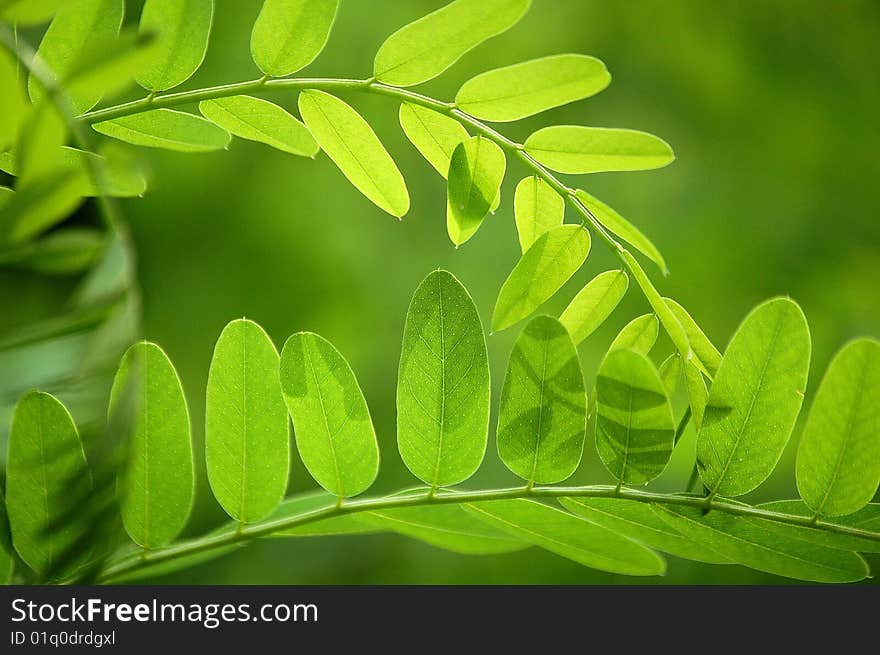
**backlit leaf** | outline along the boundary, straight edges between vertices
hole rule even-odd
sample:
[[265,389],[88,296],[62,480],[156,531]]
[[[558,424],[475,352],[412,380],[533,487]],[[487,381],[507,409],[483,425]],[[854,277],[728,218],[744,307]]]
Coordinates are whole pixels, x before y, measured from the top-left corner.
[[630,321],[618,334],[612,342],[608,350],[609,354],[618,349],[630,349],[647,355],[655,345],[659,335],[659,322],[655,314],[645,314]]
[[699,369],[691,362],[683,362],[685,383],[692,412],[693,425],[698,432],[701,428],[706,407],[709,397],[709,393],[705,379]]
[[265,0],[255,23],[251,37],[251,52],[255,63],[268,77],[281,77],[289,75],[305,67],[319,55],[327,42],[338,8],[339,0]]
[[468,132],[457,120],[421,106],[408,103],[401,103],[399,113],[399,122],[406,136],[422,155],[437,171],[445,180],[448,175],[451,158],[456,146],[469,138]]
[[48,21],[62,4],[68,0],[0,0],[0,19],[12,24],[23,26],[36,25]]
[[450,163],[448,178],[447,211],[447,228],[451,240],[457,246],[467,241],[475,233],[490,210],[493,202],[498,196],[506,167],[506,159],[502,150],[493,142],[481,136],[476,136],[463,141],[455,148]]
[[136,78],[138,83],[147,90],[157,92],[172,88],[187,80],[201,65],[207,49],[212,22],[214,5],[213,0],[146,0],[140,19],[140,32],[159,34],[159,40],[156,51],[152,54],[149,62],[140,71]]
[[628,287],[628,277],[623,270],[602,272],[584,286],[562,313],[560,320],[569,332],[576,345],[582,342],[596,330],[609,317],[625,294]]
[[672,397],[678,387],[679,380],[682,373],[681,357],[677,353],[673,353],[664,360],[661,364],[658,371],[669,396]]
[[199,152],[223,149],[229,144],[230,136],[228,132],[207,119],[189,113],[168,109],[158,109],[94,124],[93,128],[100,133],[135,145],[166,149],[184,152]]
[[521,180],[516,188],[514,200],[514,211],[520,246],[523,253],[544,233],[550,229],[562,225],[564,220],[564,199],[542,179],[536,175]]
[[722,358],[721,354],[686,310],[676,301],[670,298],[664,298],[664,300],[683,328],[694,353],[705,368],[707,373],[712,376],[716,374]]
[[[868,539],[816,529],[783,524],[774,521],[755,519],[769,531],[776,529],[783,530],[790,535],[825,547],[869,553],[880,553],[880,541]],[[846,516],[829,519],[833,523],[869,531],[880,533],[880,503],[870,503],[854,513]],[[813,518],[815,512],[801,500],[783,500],[760,504],[758,507],[780,513]]]

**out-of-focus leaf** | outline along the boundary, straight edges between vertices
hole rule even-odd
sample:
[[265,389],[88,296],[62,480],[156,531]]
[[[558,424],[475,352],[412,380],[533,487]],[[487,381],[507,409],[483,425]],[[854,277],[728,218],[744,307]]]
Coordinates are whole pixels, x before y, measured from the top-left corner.
[[507,30],[519,21],[530,6],[531,0],[456,0],[449,4],[397,30],[382,45],[376,55],[374,63],[374,76],[381,82],[400,87],[412,86],[434,78],[451,66],[466,53],[488,39]]
[[647,355],[656,343],[659,335],[659,323],[655,314],[645,314],[630,321],[618,334],[612,342],[608,350],[609,354],[616,349],[630,349]]
[[562,54],[537,59],[485,72],[465,82],[456,95],[455,102],[460,109],[478,118],[490,121],[513,121],[595,95],[609,85],[611,78],[604,64],[596,58],[578,54]]
[[23,124],[29,108],[23,87],[19,80],[17,63],[14,57],[5,49],[0,49],[0,88],[4,89],[0,97],[0,153],[16,145],[19,131]]
[[506,167],[506,159],[501,148],[491,141],[480,135],[463,141],[455,148],[450,163],[448,178],[447,213],[447,229],[451,240],[457,246],[469,240],[477,230],[490,210],[493,202],[498,196]]
[[92,126],[97,132],[135,145],[166,149],[184,152],[202,152],[222,149],[228,146],[230,139],[229,133],[209,120],[189,113],[163,108],[97,123]]
[[576,346],[589,336],[609,317],[625,294],[628,287],[628,277],[623,270],[602,272],[584,286],[562,313],[560,320],[569,332]]
[[42,232],[63,219],[83,201],[77,187],[75,175],[72,171],[61,169],[45,175],[27,185],[21,191],[14,193],[0,209],[0,243],[9,244],[19,244]]
[[139,25],[141,33],[157,33],[159,37],[158,47],[136,76],[137,82],[148,91],[158,92],[172,88],[187,80],[201,65],[207,50],[213,15],[214,0],[145,0]]
[[318,56],[326,44],[338,9],[339,0],[265,0],[255,23],[251,37],[251,51],[254,61],[264,74],[270,77],[283,77],[304,68]]
[[0,0],[0,18],[8,23],[23,26],[39,25],[50,20],[54,14],[67,0]]
[[564,199],[542,179],[536,175],[521,180],[516,188],[514,200],[514,212],[521,250],[524,254],[538,238],[547,231],[564,223]]
[[0,248],[0,266],[9,267],[32,271],[47,275],[73,275],[88,269],[96,260],[104,248],[105,242],[104,236],[100,231],[90,228],[69,228],[56,231],[40,239],[9,248]]

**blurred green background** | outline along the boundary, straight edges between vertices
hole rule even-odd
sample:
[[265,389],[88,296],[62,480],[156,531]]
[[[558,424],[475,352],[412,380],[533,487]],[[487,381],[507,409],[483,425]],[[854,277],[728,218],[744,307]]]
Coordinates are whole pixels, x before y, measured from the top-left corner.
[[[447,73],[417,90],[449,100],[460,83],[482,70],[548,54],[576,51],[601,57],[612,73],[613,85],[598,96],[500,129],[518,141],[539,127],[554,123],[638,128],[658,134],[673,144],[678,161],[661,171],[584,176],[567,180],[600,197],[642,228],[664,252],[673,274],[666,279],[649,270],[663,293],[682,301],[721,348],[750,307],[769,296],[788,293],[802,305],[811,325],[814,346],[810,390],[814,390],[834,350],[853,335],[880,334],[880,226],[877,195],[880,100],[880,3],[872,0],[780,0],[707,2],[703,0],[535,0],[530,13],[513,29],[467,55]],[[447,267],[468,286],[487,324],[497,291],[519,255],[512,210],[513,186],[527,171],[511,163],[500,208],[465,246],[455,251],[445,234],[445,185],[399,131],[396,104],[385,97],[342,96],[366,116],[405,172],[413,207],[401,223],[384,214],[353,189],[323,153],[313,162],[236,139],[228,151],[197,156],[143,150],[151,177],[147,196],[122,203],[138,252],[137,270],[143,294],[143,333],[166,349],[180,372],[194,419],[197,453],[203,446],[204,389],[214,340],[227,321],[244,315],[261,323],[279,345],[292,332],[309,329],[328,337],[350,360],[370,404],[382,452],[382,470],[372,493],[386,492],[413,483],[396,450],[394,397],[399,349],[408,297],[430,269]],[[736,566],[703,566],[671,558],[665,578],[644,580],[599,573],[535,549],[504,555],[465,558],[396,536],[261,541],[232,555],[155,582],[171,583],[332,584],[387,583],[757,583],[783,581]],[[377,46],[396,28],[444,4],[437,0],[344,0],[329,45],[302,76],[368,77]],[[258,77],[247,48],[259,1],[217,2],[212,41],[204,66],[182,89]],[[588,381],[616,331],[649,308],[633,287],[614,317],[581,347]],[[585,267],[544,309],[557,313],[588,279],[616,263],[597,240]],[[188,533],[202,532],[225,519],[209,490],[202,457],[198,457],[198,500]],[[694,452],[690,430],[656,488],[681,489],[689,474]],[[773,477],[752,498],[794,496],[794,447],[790,447]],[[489,338],[495,400],[517,328]],[[517,484],[499,461],[491,437],[486,462],[469,486]],[[574,483],[609,481],[590,443]],[[294,454],[290,492],[316,487]],[[294,112],[296,95],[280,93],[274,99]],[[659,362],[672,348],[662,341],[654,352]],[[139,3],[130,3],[129,21],[136,21]]]

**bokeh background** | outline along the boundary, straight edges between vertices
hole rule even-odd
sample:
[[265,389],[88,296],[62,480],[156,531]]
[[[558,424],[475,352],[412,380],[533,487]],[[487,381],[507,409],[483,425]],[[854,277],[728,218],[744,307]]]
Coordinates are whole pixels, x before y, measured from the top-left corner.
[[[600,197],[642,228],[664,253],[673,273],[666,280],[650,269],[662,292],[681,301],[722,349],[749,308],[767,297],[787,293],[801,304],[812,326],[811,392],[836,348],[853,336],[880,333],[880,202],[877,191],[880,144],[880,4],[872,0],[779,0],[706,2],[702,0],[537,0],[521,24],[470,53],[444,75],[418,88],[431,96],[450,99],[460,83],[483,70],[549,54],[578,51],[600,57],[612,71],[613,84],[597,97],[501,128],[509,136],[520,141],[536,128],[554,123],[638,128],[658,134],[673,144],[678,161],[662,171],[584,176],[568,180]],[[403,322],[410,294],[430,269],[447,267],[468,286],[487,325],[497,292],[519,255],[512,210],[513,189],[526,170],[510,164],[499,209],[467,244],[455,251],[445,234],[445,185],[399,131],[396,104],[384,97],[344,95],[372,124],[406,175],[413,207],[401,223],[384,214],[353,189],[323,153],[313,162],[236,139],[227,152],[197,155],[141,151],[151,176],[147,196],[122,203],[138,252],[137,270],[143,295],[143,334],[164,346],[180,372],[193,414],[197,454],[203,450],[204,390],[213,343],[227,321],[244,315],[261,323],[280,347],[287,335],[305,329],[322,333],[349,358],[370,404],[382,451],[382,470],[372,493],[388,492],[414,482],[396,451],[394,394]],[[774,583],[783,581],[736,566],[703,566],[670,558],[666,577],[646,580],[599,573],[538,550],[483,557],[458,556],[402,537],[373,536],[261,541],[226,557],[152,582],[174,583],[329,584],[390,583]],[[301,75],[368,77],[377,46],[396,28],[444,4],[439,0],[344,0],[325,53]],[[217,2],[212,41],[204,66],[182,89],[258,77],[247,48],[259,1]],[[614,316],[580,348],[588,381],[615,333],[631,318],[649,309],[633,287]],[[597,240],[586,265],[544,310],[557,313],[590,277],[617,264]],[[197,534],[225,520],[207,485],[202,456],[198,458],[198,499],[188,533]],[[693,435],[690,430],[655,488],[681,489],[693,463]],[[794,497],[794,438],[775,475],[751,498]],[[485,464],[469,486],[516,484],[499,460],[491,436]],[[489,338],[495,400],[516,328]],[[574,483],[609,481],[590,443]],[[316,487],[294,453],[290,492]],[[35,287],[33,281],[2,279],[21,297]],[[280,93],[274,99],[295,112],[295,94]],[[659,362],[672,348],[661,340],[654,353]],[[140,3],[131,2],[128,20],[136,21]]]

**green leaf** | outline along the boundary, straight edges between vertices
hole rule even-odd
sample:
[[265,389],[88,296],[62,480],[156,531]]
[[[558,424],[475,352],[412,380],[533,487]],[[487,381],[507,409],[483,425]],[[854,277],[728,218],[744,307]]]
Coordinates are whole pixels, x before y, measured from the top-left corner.
[[666,304],[678,320],[686,334],[692,350],[708,374],[714,377],[720,365],[722,358],[721,354],[686,310],[676,301],[670,298],[663,298]]
[[42,103],[31,111],[22,126],[14,156],[14,164],[17,177],[16,190],[21,191],[29,184],[56,173],[62,163],[62,147],[65,143],[68,135],[68,130],[64,120],[54,105],[50,103]]
[[541,178],[536,175],[521,180],[516,188],[514,200],[514,210],[516,223],[521,250],[524,254],[541,235],[551,229],[562,225],[564,221],[564,199]]
[[673,396],[678,387],[679,380],[682,374],[682,368],[681,357],[677,353],[673,353],[666,358],[661,364],[658,370],[661,378],[669,396]]
[[100,133],[135,145],[186,152],[200,152],[217,150],[227,148],[231,137],[228,132],[205,118],[184,112],[167,109],[157,109],[133,115],[94,124],[93,129]]
[[524,145],[526,152],[548,168],[557,172],[577,174],[612,171],[630,171],[656,169],[670,164],[675,158],[670,146],[660,138],[644,132],[626,129],[573,126],[551,126],[536,131],[527,138]]
[[486,522],[526,542],[595,569],[627,575],[662,575],[665,571],[665,562],[659,555],[638,543],[609,530],[574,516],[560,509],[528,499],[484,501],[465,505],[467,509]]
[[564,326],[553,317],[537,316],[528,323],[519,336],[510,357],[501,395],[497,434],[498,454],[510,470],[530,483],[559,483],[571,476],[580,462],[584,444],[587,418],[587,396],[576,348]]
[[13,579],[15,566],[15,560],[8,520],[5,497],[1,488],[0,491],[0,586],[9,585]]
[[290,436],[288,416],[278,376],[279,355],[270,338],[260,326],[249,320],[241,319],[230,322],[223,330],[216,344],[209,371],[206,395],[205,443],[208,478],[215,496],[221,505],[232,518],[248,523],[264,518],[281,502],[288,484]]
[[13,415],[6,462],[6,504],[14,547],[24,562],[39,574],[52,569],[82,534],[82,526],[75,521],[64,521],[62,526],[51,527],[63,517],[72,513],[71,498],[83,496],[73,486],[91,488],[91,477],[77,430],[67,409],[51,395],[31,390],[18,402]]
[[490,121],[504,122],[517,120],[594,95],[608,86],[611,78],[604,64],[596,58],[578,54],[563,54],[550,56],[496,69],[480,74],[464,83],[456,95],[455,102],[459,109],[475,117]]
[[469,138],[468,132],[457,120],[421,106],[408,103],[401,103],[399,111],[399,122],[406,136],[427,161],[432,165],[445,180],[448,175],[451,159],[456,146]]
[[123,523],[127,532],[136,543],[150,550],[166,545],[178,535],[188,520],[194,498],[194,465],[189,414],[183,390],[174,366],[161,348],[154,343],[140,342],[130,347],[123,356],[110,394],[110,415],[133,409],[131,419],[119,418],[120,422],[131,425],[128,440],[128,464],[118,483]]
[[251,51],[254,61],[264,74],[270,77],[281,77],[289,75],[305,67],[317,57],[326,45],[338,8],[339,0],[265,0],[255,23],[251,37]]
[[864,338],[849,342],[835,355],[818,389],[805,426],[797,456],[797,484],[800,495],[817,516],[835,517],[849,515],[864,507],[875,496],[880,480],[880,341]]
[[801,407],[809,368],[811,344],[807,322],[799,306],[788,298],[774,298],[756,307],[740,325],[729,344],[711,388],[697,443],[697,462],[702,480],[711,493],[729,497],[743,495],[757,488],[773,471],[789,439]]
[[[335,535],[366,534],[377,532],[377,528],[358,520],[357,514],[349,513],[330,517],[279,530],[268,534],[269,538],[282,537],[311,537]],[[335,495],[322,490],[299,494],[287,498],[267,518],[264,523],[286,522],[295,517],[303,517],[333,509],[337,506],[339,498]],[[238,524],[234,522],[226,525],[226,532],[233,532],[239,528]]]
[[[56,81],[64,78],[76,66],[81,55],[88,50],[89,44],[102,41],[106,43],[118,35],[123,20],[124,0],[78,0],[62,4],[58,9],[38,48],[37,55]],[[103,94],[94,86],[68,98],[76,111],[82,113],[94,107]],[[45,95],[45,91],[35,76],[31,74],[28,85],[31,99],[36,105]]]
[[501,148],[487,138],[476,136],[468,139],[457,145],[451,158],[448,177],[447,214],[447,228],[451,240],[457,246],[469,240],[477,230],[490,210],[493,202],[499,194],[506,167],[506,159]]
[[236,96],[203,101],[199,105],[200,112],[207,118],[232,134],[241,138],[264,143],[282,151],[301,156],[314,157],[319,151],[318,144],[304,125],[281,107],[269,101],[248,96]]
[[405,181],[396,165],[370,126],[353,108],[332,95],[316,90],[302,91],[299,97],[299,108],[306,125],[321,147],[355,187],[369,199],[386,212],[399,218],[408,212],[410,203]]
[[709,397],[709,392],[703,375],[699,369],[691,362],[684,362],[685,383],[692,412],[693,425],[698,432],[701,428],[706,407]]
[[647,355],[656,343],[659,335],[659,322],[655,314],[645,314],[630,321],[618,334],[612,342],[608,350],[609,354],[616,349],[629,349]]
[[379,465],[379,452],[375,433],[366,400],[347,361],[331,343],[316,334],[301,332],[289,337],[282,350],[280,365],[280,379],[285,401],[294,425],[297,448],[308,471],[323,488],[341,498],[354,496],[366,490],[375,481]]
[[560,503],[571,512],[591,522],[651,547],[681,558],[713,564],[722,564],[731,563],[728,559],[708,548],[684,536],[659,517],[648,503],[616,498],[571,497],[560,499]]
[[159,33],[158,49],[136,77],[138,84],[150,91],[157,92],[168,90],[182,83],[191,77],[202,64],[207,50],[213,15],[214,5],[213,0],[145,0],[139,26],[142,33]]
[[716,511],[705,514],[701,508],[653,505],[660,517],[685,537],[700,545],[710,548],[732,561],[760,571],[785,577],[814,582],[855,582],[869,576],[869,570],[864,560],[856,553],[826,548],[777,532],[768,531],[760,522]]
[[591,243],[589,232],[577,225],[563,225],[544,232],[522,257],[504,283],[498,297],[493,314],[493,330],[501,330],[511,326],[528,316],[560,289],[585,261],[589,252]]
[[80,273],[89,268],[97,259],[103,251],[105,244],[104,234],[92,228],[72,228],[55,230],[42,239],[31,241],[9,248],[0,248],[0,265],[13,268],[32,271],[46,275],[70,275]]
[[662,255],[656,247],[642,232],[613,209],[601,201],[581,190],[577,190],[575,195],[582,204],[587,207],[596,219],[608,230],[631,245],[654,262],[664,275],[668,275],[668,268]]
[[0,209],[0,243],[9,244],[20,244],[37,235],[68,216],[83,200],[76,187],[74,173],[68,170],[57,170],[28,184],[21,190],[11,195]]
[[0,97],[0,152],[12,147],[16,144],[19,132],[25,120],[29,108],[23,87],[19,80],[17,61],[6,49],[0,49],[0,87],[4,90]]
[[668,463],[674,444],[675,427],[671,404],[662,380],[652,362],[643,354],[635,350],[619,349],[609,352],[601,364],[596,382],[597,410],[596,446],[601,460],[612,475],[621,483],[636,485],[644,484],[660,475]]
[[582,342],[596,330],[609,317],[625,294],[628,287],[628,277],[623,270],[602,272],[583,287],[562,313],[560,320],[569,332],[576,345]]
[[456,484],[470,477],[480,466],[486,450],[490,407],[490,380],[485,338],[477,310],[468,292],[455,277],[446,271],[438,270],[428,275],[415,291],[407,313],[397,384],[398,446],[404,463],[415,476],[434,488]]
[[532,0],[457,0],[397,30],[382,45],[376,55],[374,63],[374,76],[381,82],[400,87],[416,85],[438,76],[469,51],[490,38],[507,30],[517,23],[529,8]]
[[[880,553],[880,541],[871,540],[843,534],[834,533],[819,529],[782,524],[774,521],[757,519],[768,531],[784,530],[787,534],[819,545],[842,550],[849,550],[868,553]],[[849,516],[833,518],[833,522],[845,526],[880,533],[880,503],[870,503]],[[783,500],[760,504],[758,507],[780,513],[813,518],[815,512],[801,500]]]
[[0,19],[10,24],[16,24],[20,27],[25,26],[37,25],[48,21],[62,4],[67,0],[0,0]]

